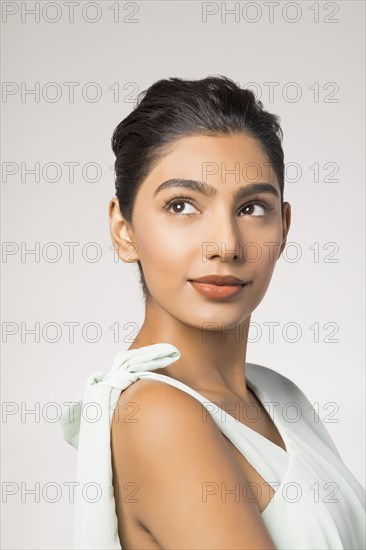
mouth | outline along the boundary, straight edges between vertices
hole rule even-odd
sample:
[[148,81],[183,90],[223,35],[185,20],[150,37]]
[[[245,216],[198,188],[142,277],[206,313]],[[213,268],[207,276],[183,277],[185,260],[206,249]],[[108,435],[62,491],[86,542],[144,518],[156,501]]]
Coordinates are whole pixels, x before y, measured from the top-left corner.
[[244,282],[237,282],[238,278],[234,283],[231,277],[231,281],[227,282],[222,280],[217,283],[210,282],[197,279],[198,280],[187,280],[197,292],[206,297],[216,299],[223,299],[228,298],[232,296],[236,296],[241,293],[248,283]]
[[246,281],[240,279],[234,276],[230,275],[219,275],[213,274],[189,280],[189,282],[206,283],[211,285],[224,286],[231,286],[242,285],[246,284]]

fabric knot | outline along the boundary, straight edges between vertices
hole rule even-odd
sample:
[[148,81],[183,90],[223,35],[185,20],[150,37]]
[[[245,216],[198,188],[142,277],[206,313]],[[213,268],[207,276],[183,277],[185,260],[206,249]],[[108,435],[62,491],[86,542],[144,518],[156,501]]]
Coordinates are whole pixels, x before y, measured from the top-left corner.
[[[117,353],[114,359],[111,370],[107,373],[97,371],[88,377],[83,398],[71,403],[66,403],[60,421],[62,427],[64,439],[78,450],[77,463],[77,485],[75,489],[75,517],[74,548],[82,550],[120,550],[121,546],[118,534],[118,523],[116,513],[114,494],[111,449],[111,427],[113,411],[121,391],[141,377],[148,377],[150,371],[165,367],[180,358],[180,352],[172,345],[164,342],[152,345]],[[97,492],[97,498],[90,501],[85,498],[83,490],[91,485]],[[104,522],[105,517],[111,524],[111,528],[105,531]]]
[[[101,414],[107,414],[105,407],[106,403],[105,386],[109,388],[109,395],[112,388],[122,391],[141,377],[142,373],[165,367],[180,358],[180,351],[174,346],[167,343],[160,343],[116,353],[111,369],[108,373],[98,371],[89,375],[86,384],[83,397],[75,401],[64,403],[60,420],[63,436],[66,441],[76,448],[79,448],[79,434],[83,418],[87,422],[93,421],[85,411],[99,408]],[[108,402],[108,414],[112,404]]]

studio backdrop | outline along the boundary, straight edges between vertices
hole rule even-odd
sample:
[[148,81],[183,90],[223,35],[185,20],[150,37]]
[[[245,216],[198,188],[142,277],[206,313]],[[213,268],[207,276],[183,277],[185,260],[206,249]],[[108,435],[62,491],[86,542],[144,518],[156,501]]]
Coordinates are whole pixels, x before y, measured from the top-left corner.
[[109,234],[108,203],[114,195],[114,157],[110,145],[113,129],[133,109],[137,94],[161,78],[197,79],[221,74],[254,91],[266,109],[280,116],[286,167],[284,199],[292,205],[292,221],[285,250],[278,261],[269,290],[252,317],[246,361],[269,367],[289,377],[304,391],[335,442],[347,466],[364,486],[365,453],[364,350],[364,188],[365,4],[360,1],[273,1],[233,2],[81,0],[77,2],[55,1],[5,1],[1,3],[2,49],[2,193],[2,321],[2,439],[2,547],[9,549],[64,549],[72,547],[74,512],[73,490],[76,477],[76,450],[64,442],[58,422],[64,402],[81,398],[89,373],[109,370],[116,352],[129,348],[145,316],[137,264],[124,264],[115,254]]

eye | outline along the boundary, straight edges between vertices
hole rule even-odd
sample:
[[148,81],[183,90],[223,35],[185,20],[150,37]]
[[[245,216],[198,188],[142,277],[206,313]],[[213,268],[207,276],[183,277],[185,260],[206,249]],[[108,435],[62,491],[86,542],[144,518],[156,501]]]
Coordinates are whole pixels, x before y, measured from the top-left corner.
[[[188,216],[194,214],[194,212],[186,211],[187,209],[184,205],[188,204],[191,208],[197,211],[191,198],[180,195],[176,195],[174,198],[164,201],[163,208],[175,215],[179,215]],[[252,217],[261,217],[265,216],[274,209],[264,202],[260,201],[253,201],[242,206],[240,212],[244,212],[244,215]],[[171,208],[175,208],[177,210],[172,211]]]
[[169,212],[171,208],[177,208],[177,210],[172,212],[173,214],[177,215],[191,215],[193,212],[182,211],[187,209],[182,205],[186,204],[190,205],[190,207],[196,209],[194,208],[192,200],[187,197],[181,196],[179,196],[175,198],[170,200],[164,201],[164,209],[168,210]]
[[[252,202],[254,203],[247,204],[242,207],[241,211],[246,211],[246,213],[255,217],[258,217],[266,215],[270,210],[272,210],[267,204],[260,202]],[[257,213],[252,213],[254,207],[257,207]],[[260,213],[260,210],[264,211],[264,213]],[[247,212],[249,208],[250,212]],[[258,210],[259,208],[259,212],[258,214]]]

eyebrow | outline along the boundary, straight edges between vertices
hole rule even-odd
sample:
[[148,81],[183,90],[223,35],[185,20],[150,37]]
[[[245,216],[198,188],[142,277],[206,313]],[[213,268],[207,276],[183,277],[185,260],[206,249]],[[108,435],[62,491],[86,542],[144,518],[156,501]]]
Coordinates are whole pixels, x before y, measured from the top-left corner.
[[[198,192],[208,197],[217,195],[217,189],[206,182],[188,179],[174,178],[161,183],[153,193],[153,197],[163,190],[175,187],[180,187],[188,189]],[[278,198],[280,198],[277,189],[269,183],[261,182],[257,183],[248,184],[237,189],[234,195],[234,200],[239,200],[255,193],[268,193],[273,195]]]

